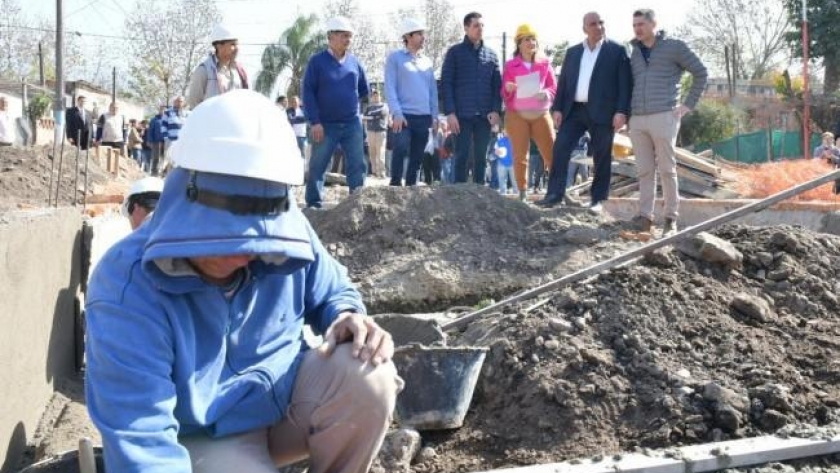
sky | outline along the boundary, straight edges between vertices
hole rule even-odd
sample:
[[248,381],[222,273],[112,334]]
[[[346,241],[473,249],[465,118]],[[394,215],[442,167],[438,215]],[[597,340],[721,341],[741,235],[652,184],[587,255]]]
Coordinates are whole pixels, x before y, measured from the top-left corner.
[[[566,41],[573,43],[583,40],[582,17],[587,11],[597,11],[605,22],[608,36],[622,42],[632,37],[632,12],[639,8],[651,8],[655,10],[660,28],[671,30],[684,23],[686,15],[692,5],[692,0],[648,0],[638,3],[631,0],[589,0],[585,2],[573,2],[566,0],[450,0],[454,7],[456,19],[471,11],[479,11],[484,17],[486,42],[495,49],[500,51],[502,31],[512,37],[519,24],[528,23],[536,29],[542,45]],[[322,13],[327,0],[216,0],[226,22],[240,33],[240,60],[251,78],[255,78],[259,70],[259,59],[265,44],[275,41],[299,14]],[[123,26],[126,14],[134,9],[137,0],[64,0],[65,24],[66,30],[99,34],[124,35]],[[409,8],[422,4],[422,0],[357,0],[362,11],[387,30],[390,15],[402,8]],[[21,0],[20,4],[25,14],[51,18],[55,17],[55,0]]]

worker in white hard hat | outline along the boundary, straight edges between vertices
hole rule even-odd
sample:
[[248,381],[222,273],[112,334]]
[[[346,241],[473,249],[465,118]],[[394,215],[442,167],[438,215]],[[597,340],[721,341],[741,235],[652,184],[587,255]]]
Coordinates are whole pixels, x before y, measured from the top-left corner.
[[125,199],[122,208],[123,215],[129,219],[132,230],[136,230],[154,211],[160,198],[164,185],[164,181],[158,177],[148,176],[133,182]]
[[235,61],[239,48],[237,35],[226,24],[217,24],[212,31],[210,40],[214,50],[210,53],[206,59],[193,70],[190,79],[187,97],[187,101],[190,108],[194,108],[203,101],[209,98],[232,90],[249,88],[247,75],[243,67]]
[[366,166],[364,154],[363,132],[360,115],[360,101],[369,95],[369,87],[364,69],[357,58],[349,51],[354,31],[349,19],[338,17],[329,20],[326,25],[328,40],[328,49],[310,57],[303,81],[303,101],[305,115],[310,125],[311,152],[305,198],[307,207],[321,208],[325,174],[339,143],[345,155],[347,181],[351,193],[364,185]]
[[[392,116],[393,148],[390,185],[398,186],[403,185],[403,161],[408,156],[408,167],[405,177],[405,185],[412,186],[416,184],[420,167],[424,157],[424,152],[434,120],[438,115],[438,96],[433,64],[430,58],[422,53],[426,38],[427,27],[421,22],[414,19],[405,19],[401,25],[400,32],[404,47],[391,53],[387,58],[385,68],[385,93]],[[430,171],[434,181],[440,181],[440,168],[439,161],[432,161],[438,163]]]
[[[392,362],[393,340],[366,312],[360,295],[349,280],[346,271],[325,249],[290,193],[290,186],[303,183],[303,165],[290,123],[272,101],[256,92],[237,90],[209,99],[196,108],[171,150],[175,166],[168,176],[156,211],[144,225],[107,251],[91,277],[86,305],[86,399],[90,416],[101,433],[107,472],[181,473],[276,473],[278,467],[309,457],[311,473],[353,473],[367,471],[382,442],[402,383]],[[324,338],[324,344],[310,349],[302,334],[305,323]]]

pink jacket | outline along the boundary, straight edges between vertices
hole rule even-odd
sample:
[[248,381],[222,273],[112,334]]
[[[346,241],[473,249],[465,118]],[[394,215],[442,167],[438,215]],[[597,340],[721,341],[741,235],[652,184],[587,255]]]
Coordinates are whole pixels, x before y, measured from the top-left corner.
[[[507,62],[505,66],[502,81],[501,95],[505,103],[507,110],[519,111],[522,110],[549,110],[556,93],[556,82],[555,77],[548,59],[544,57],[537,58],[530,70],[524,65],[521,57],[517,56]],[[541,89],[546,92],[547,96],[546,100],[542,101],[535,97],[525,98],[516,98],[516,93],[515,89],[512,93],[507,93],[505,89],[505,84],[509,82],[516,83],[516,77],[532,73],[533,72],[539,72],[541,81]]]

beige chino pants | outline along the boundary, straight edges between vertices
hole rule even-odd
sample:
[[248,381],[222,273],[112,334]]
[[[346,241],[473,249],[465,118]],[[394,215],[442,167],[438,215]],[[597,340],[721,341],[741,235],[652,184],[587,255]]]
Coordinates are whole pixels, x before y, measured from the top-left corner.
[[215,439],[204,436],[190,436],[179,439],[189,452],[194,473],[276,473],[279,466],[291,464],[309,457],[309,473],[360,473],[367,472],[380,447],[390,422],[397,393],[404,386],[391,362],[375,367],[351,357],[351,344],[341,344],[329,358],[322,357],[316,350],[309,350],[301,364],[286,417],[274,426],[238,435]]
[[367,134],[371,167],[370,173],[375,176],[381,178],[386,177],[385,157],[386,149],[386,132],[368,131]]
[[679,192],[675,152],[677,135],[680,125],[680,120],[672,110],[648,115],[632,115],[629,125],[630,130],[629,135],[631,139],[635,156],[639,185],[639,214],[653,221],[656,190],[656,173],[658,169],[663,194],[665,218],[677,220],[679,209]]

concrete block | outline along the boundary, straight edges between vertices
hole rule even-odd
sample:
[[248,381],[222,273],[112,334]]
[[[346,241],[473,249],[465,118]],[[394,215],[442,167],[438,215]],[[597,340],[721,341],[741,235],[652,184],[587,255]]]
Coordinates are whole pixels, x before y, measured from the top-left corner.
[[3,401],[0,417],[0,473],[14,472],[20,456],[33,434],[43,410],[52,396],[54,389],[75,371],[75,318],[76,296],[80,290],[81,274],[80,264],[82,215],[79,209],[64,208],[7,213],[0,224],[0,253],[5,259],[0,268],[0,297],[5,302],[0,316],[0,362],[0,397]]

